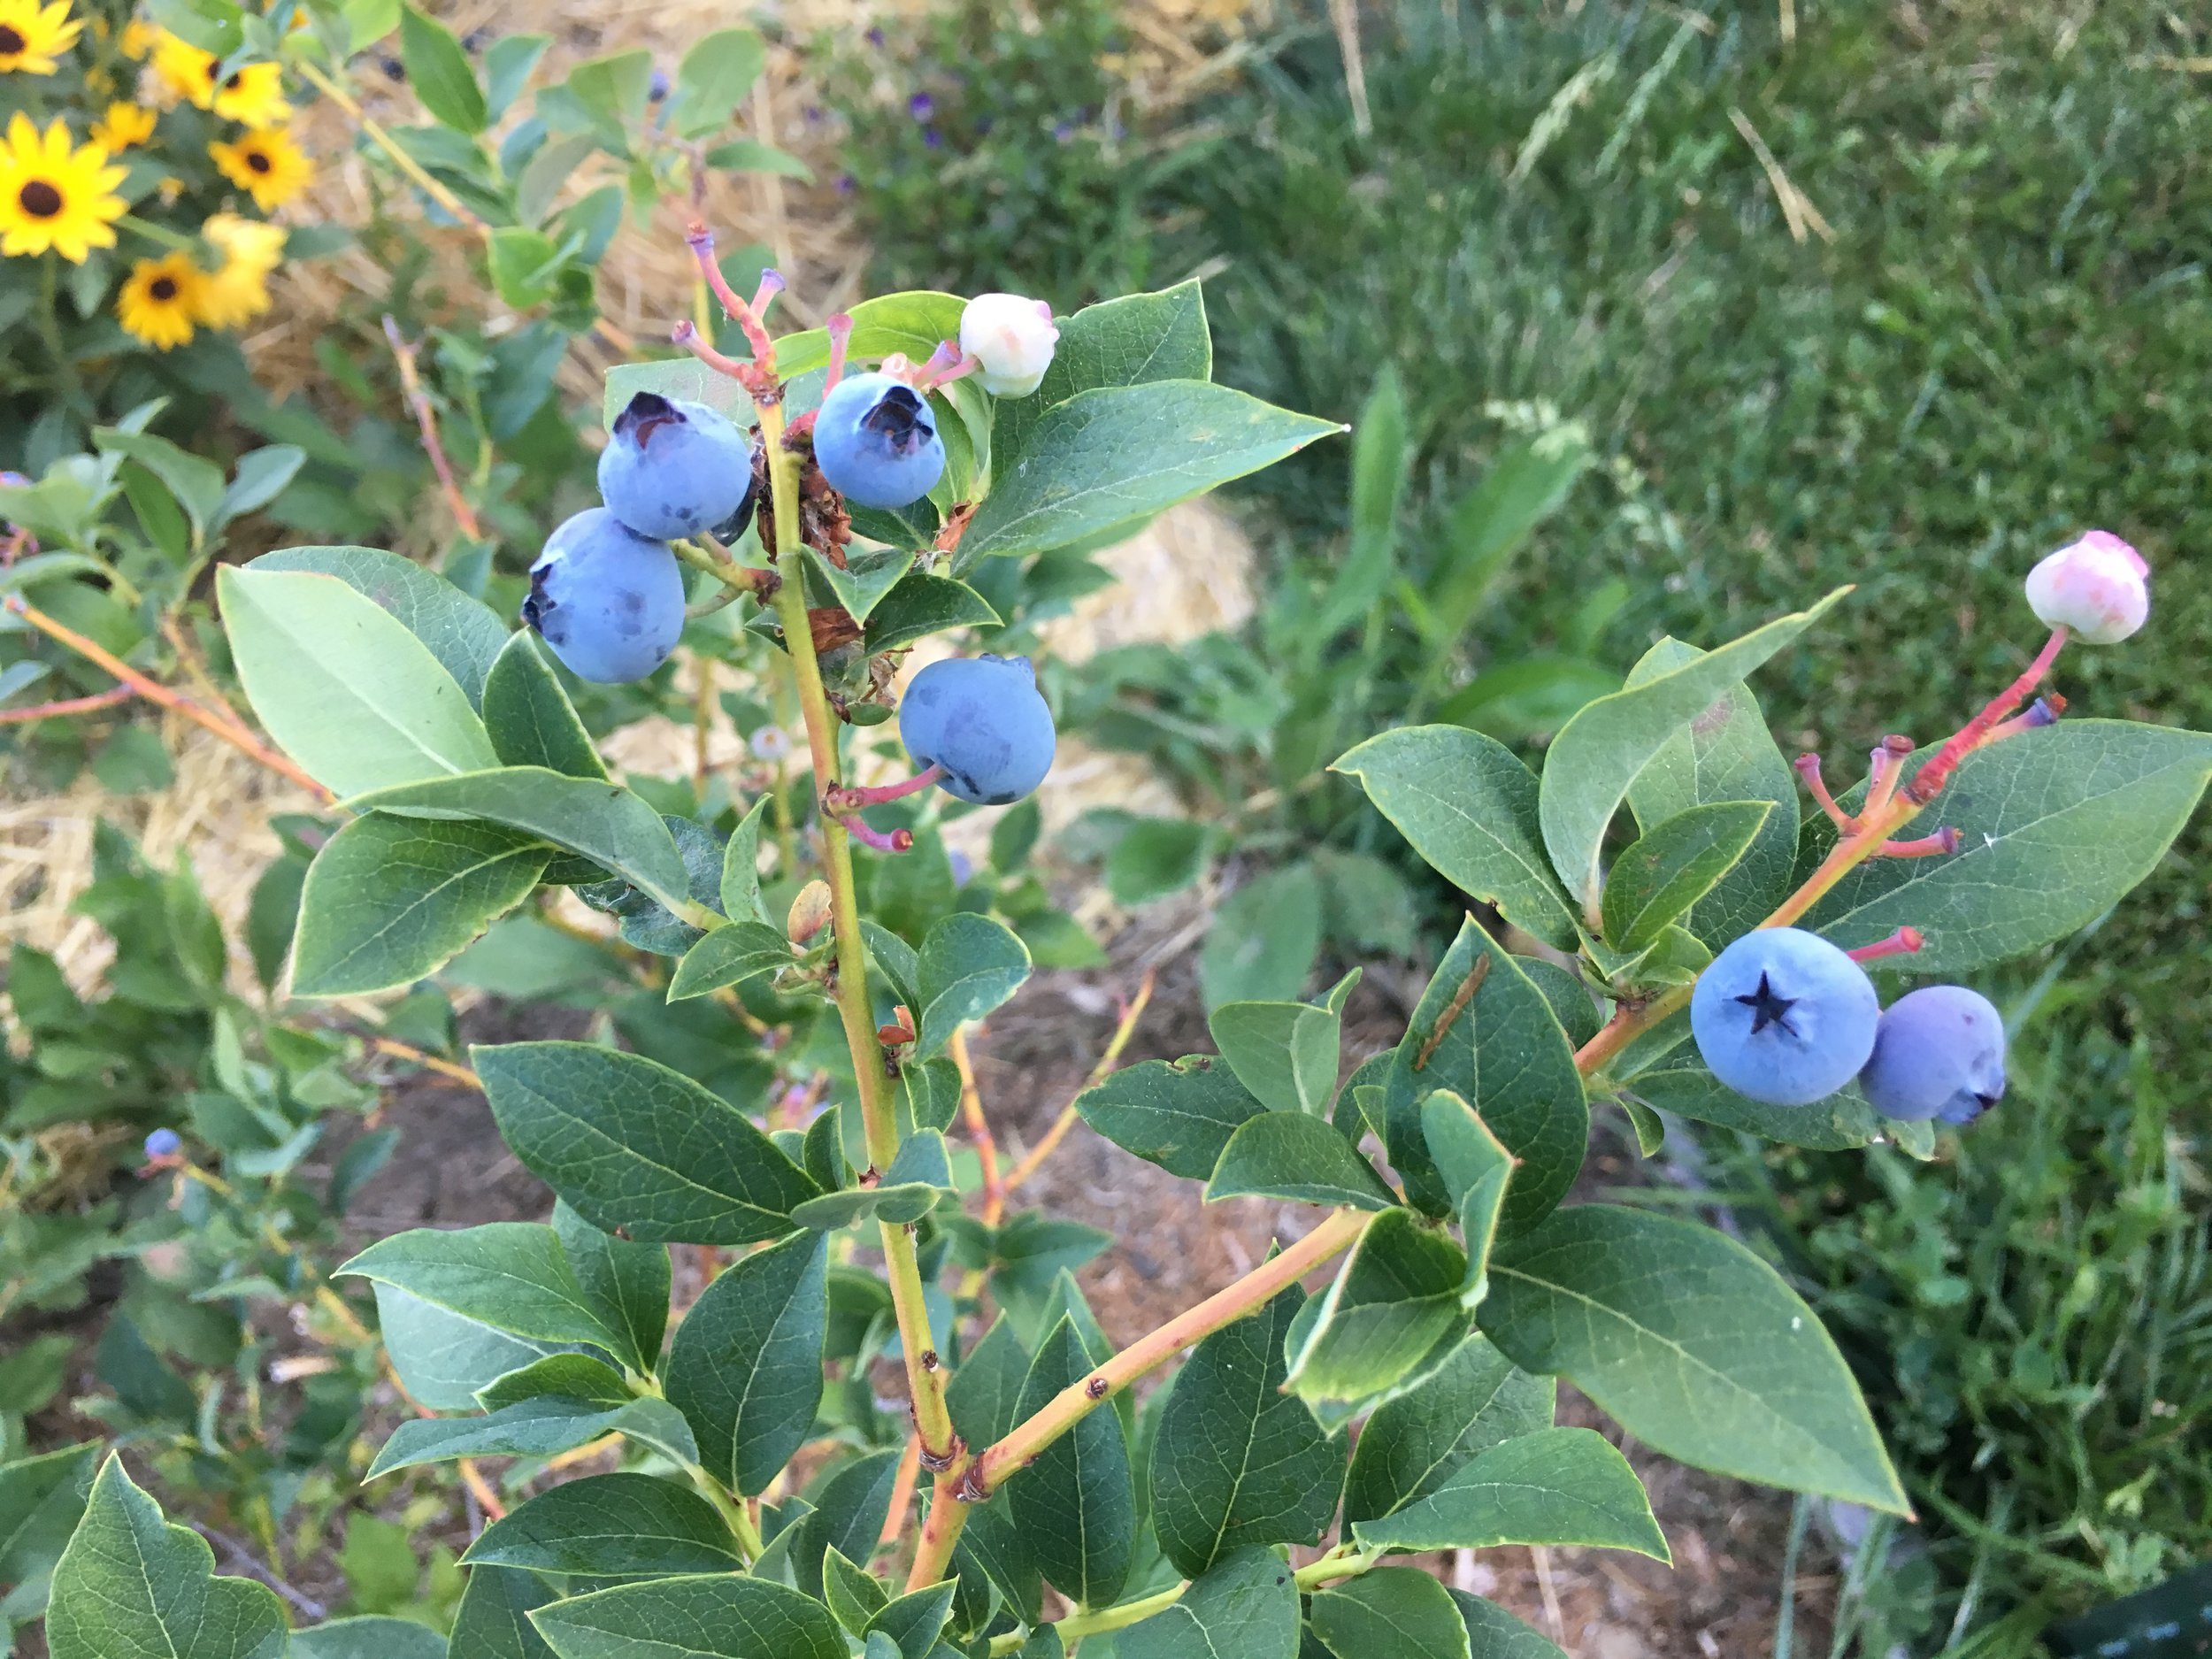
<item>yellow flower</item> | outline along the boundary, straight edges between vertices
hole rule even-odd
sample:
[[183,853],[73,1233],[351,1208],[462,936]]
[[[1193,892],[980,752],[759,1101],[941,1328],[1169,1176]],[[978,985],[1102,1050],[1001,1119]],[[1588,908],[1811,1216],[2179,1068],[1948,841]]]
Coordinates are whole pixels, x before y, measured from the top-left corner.
[[215,92],[214,77],[219,60],[213,54],[203,50],[166,30],[157,30],[153,35],[152,65],[157,80],[170,97],[184,97],[201,109],[211,108]]
[[196,319],[211,328],[234,328],[271,309],[265,278],[280,262],[287,233],[280,227],[226,212],[213,216],[202,227],[202,236],[225,256],[221,266],[203,278],[197,299]]
[[212,93],[212,109],[218,116],[257,129],[274,127],[288,119],[292,108],[284,98],[280,67],[273,63],[254,63],[234,69]]
[[156,27],[140,19],[134,19],[126,27],[121,36],[120,50],[126,57],[134,61],[142,61],[153,49],[161,33]]
[[127,102],[114,102],[109,105],[104,118],[90,128],[89,136],[92,142],[104,147],[111,153],[141,144],[153,134],[157,119],[155,111]]
[[96,143],[73,149],[66,126],[57,119],[42,135],[28,116],[19,111],[12,119],[0,150],[0,254],[13,256],[56,251],[70,262],[82,264],[93,247],[111,247],[117,239],[111,224],[126,211],[126,204],[113,191],[125,177],[125,169],[108,165],[108,151]]
[[234,185],[248,191],[262,211],[272,211],[300,193],[313,178],[314,165],[292,141],[288,127],[250,130],[234,143],[214,142],[209,146],[210,156],[222,173]]
[[187,254],[173,251],[158,260],[138,260],[118,294],[117,317],[125,330],[157,349],[165,351],[189,342],[194,333],[194,319],[204,279]]
[[81,21],[70,19],[68,0],[58,0],[42,8],[37,0],[0,0],[0,72],[49,75],[58,71],[57,55],[73,47],[83,28]]

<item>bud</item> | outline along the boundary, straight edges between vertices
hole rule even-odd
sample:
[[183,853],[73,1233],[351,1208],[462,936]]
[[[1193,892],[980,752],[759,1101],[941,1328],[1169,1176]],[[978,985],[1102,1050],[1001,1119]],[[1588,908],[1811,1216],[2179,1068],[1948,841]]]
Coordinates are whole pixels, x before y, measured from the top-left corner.
[[985,390],[995,396],[1024,396],[1036,390],[1051,362],[1058,335],[1048,303],[1006,293],[986,293],[971,299],[964,311],[960,330],[960,347],[983,365],[980,379]]
[[2084,643],[2109,644],[2123,641],[2142,627],[2148,611],[2147,564],[2131,546],[2108,532],[2093,529],[2073,543],[2048,555],[2033,568],[2025,581],[2025,594],[2036,616],[2048,626],[2066,628]]
[[787,935],[795,944],[803,944],[820,930],[831,916],[832,895],[828,883],[816,878],[805,884],[793,901],[787,918]]

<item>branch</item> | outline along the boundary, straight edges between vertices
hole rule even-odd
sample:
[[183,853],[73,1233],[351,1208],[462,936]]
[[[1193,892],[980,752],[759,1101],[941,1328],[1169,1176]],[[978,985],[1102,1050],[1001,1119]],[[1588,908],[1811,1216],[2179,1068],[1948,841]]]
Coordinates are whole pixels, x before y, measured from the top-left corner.
[[441,441],[434,408],[422,385],[418,369],[418,348],[404,339],[394,317],[388,312],[382,319],[382,329],[394,353],[405,396],[416,419],[423,448],[432,464],[449,508],[463,533],[472,540],[482,540],[477,515],[460,490]]
[[[1003,1181],[1001,1198],[1025,1182],[1063,1140],[1079,1117],[1077,1103],[1082,1094],[1099,1086],[1114,1070],[1153,994],[1156,971],[1147,968],[1135,995],[1125,1004],[1116,1031],[1088,1076],[1038,1145],[1020,1159]],[[989,1211],[987,1192],[985,1221],[995,1223],[997,1217]]]

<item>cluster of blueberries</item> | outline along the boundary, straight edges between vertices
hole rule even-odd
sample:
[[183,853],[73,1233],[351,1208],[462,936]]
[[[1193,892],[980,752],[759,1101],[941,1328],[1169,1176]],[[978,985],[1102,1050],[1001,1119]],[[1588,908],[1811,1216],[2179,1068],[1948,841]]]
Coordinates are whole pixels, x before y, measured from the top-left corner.
[[1803,1106],[1833,1094],[1855,1078],[1872,1107],[1891,1118],[1969,1124],[2001,1099],[2006,1088],[2004,1027],[1997,1010],[1981,995],[1961,986],[1938,986],[1915,990],[1883,1010],[1865,970],[1843,949],[1809,931],[1783,927],[1755,930],[1725,948],[1696,982],[1691,1003],[1693,1033],[1703,1060],[1723,1084],[1749,1099],[1774,1105]]
[[[597,683],[626,683],[654,672],[673,650],[686,621],[686,581],[671,541],[709,533],[726,543],[741,534],[757,503],[763,471],[758,439],[707,404],[640,391],[618,414],[596,472],[603,505],[572,516],[552,534],[534,565],[522,617],[572,672]],[[920,501],[942,478],[947,457],[926,388],[970,372],[993,396],[1026,396],[1041,385],[1058,337],[1048,305],[1018,296],[988,293],[968,302],[950,371],[842,373],[843,323],[824,398],[812,420],[813,456],[824,480],[852,505],[895,511]],[[901,703],[901,735],[910,756],[950,794],[977,804],[1006,805],[1033,791],[1048,772],[1056,746],[1054,725],[1027,658],[986,656],[934,663],[917,675]]]

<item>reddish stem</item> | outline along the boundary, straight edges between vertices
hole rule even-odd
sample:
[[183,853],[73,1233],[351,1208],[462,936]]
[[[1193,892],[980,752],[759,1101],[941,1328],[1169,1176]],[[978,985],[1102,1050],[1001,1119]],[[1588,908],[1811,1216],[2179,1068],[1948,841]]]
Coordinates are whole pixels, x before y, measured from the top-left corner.
[[826,373],[825,393],[840,384],[845,373],[850,336],[855,325],[853,318],[848,313],[841,311],[829,318],[824,326],[830,343],[830,355]]
[[1963,757],[1988,740],[1992,733],[2032,693],[2049,671],[2070,635],[2067,627],[2055,627],[2047,641],[2028,667],[2008,687],[1988,703],[1971,721],[1947,741],[1932,760],[1920,769],[1904,792],[1907,799],[1916,805],[1924,805],[1934,799]]
[[[686,238],[700,266],[702,275],[728,317],[738,324],[750,345],[756,364],[764,369],[772,365],[773,349],[759,312],[733,290],[714,256],[715,245],[713,234],[702,222],[694,221]],[[764,286],[768,273],[764,272]]]
[[1863,964],[1896,956],[1918,952],[1924,944],[1924,935],[1916,928],[1904,926],[1886,939],[1852,949],[1846,953],[1855,962]]
[[18,709],[0,710],[0,724],[27,723],[48,718],[92,711],[126,702],[135,694],[128,686],[119,686],[104,691],[83,696],[55,701]]
[[1915,858],[1955,853],[1961,842],[1955,827],[1947,826],[1928,835],[1913,840],[1885,841],[1876,851],[1875,856],[1896,858]]
[[983,365],[979,358],[956,348],[951,341],[942,342],[928,360],[916,373],[913,383],[917,390],[926,392],[944,386],[980,370]]
[[833,812],[845,812],[864,806],[886,803],[919,793],[934,784],[945,775],[944,767],[933,763],[918,774],[895,784],[879,786],[844,786],[829,792],[826,798],[826,803]]
[[776,296],[785,290],[787,284],[780,273],[772,267],[763,268],[751,306],[752,312],[764,324],[765,317]]
[[2054,691],[2039,697],[2028,710],[1993,727],[1986,741],[1994,741],[2030,730],[2055,724],[2067,707],[2067,699]]
[[1863,818],[1886,810],[1890,803],[1901,775],[1899,769],[1916,746],[1909,737],[1893,733],[1885,737],[1881,744],[1870,753],[1870,772]]
[[830,814],[854,839],[877,850],[888,853],[904,853],[914,844],[910,830],[901,828],[887,833],[874,830],[856,814],[833,811]]
[[756,365],[727,357],[705,341],[691,320],[680,319],[671,329],[672,342],[687,350],[709,367],[739,380],[749,388],[757,376]]
[[1825,814],[1841,832],[1847,834],[1855,828],[1855,820],[1843,811],[1825,785],[1822,773],[1821,761],[1817,754],[1807,753],[1799,757],[1793,764],[1809,791]]

